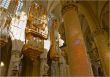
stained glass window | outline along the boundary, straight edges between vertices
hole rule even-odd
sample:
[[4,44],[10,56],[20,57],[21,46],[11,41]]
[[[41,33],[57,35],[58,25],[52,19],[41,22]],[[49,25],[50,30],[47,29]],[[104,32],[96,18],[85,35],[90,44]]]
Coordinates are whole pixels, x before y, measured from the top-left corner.
[[5,7],[3,8],[7,9],[9,5],[11,0],[2,0],[1,7]]
[[23,3],[23,1],[21,0],[19,0],[16,12],[16,13],[19,17],[22,11]]

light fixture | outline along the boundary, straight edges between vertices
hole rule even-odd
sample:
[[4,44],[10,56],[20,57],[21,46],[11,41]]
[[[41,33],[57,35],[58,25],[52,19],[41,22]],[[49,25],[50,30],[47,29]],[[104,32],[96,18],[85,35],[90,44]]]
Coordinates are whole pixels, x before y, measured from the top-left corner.
[[3,67],[4,66],[4,62],[1,61],[0,66]]

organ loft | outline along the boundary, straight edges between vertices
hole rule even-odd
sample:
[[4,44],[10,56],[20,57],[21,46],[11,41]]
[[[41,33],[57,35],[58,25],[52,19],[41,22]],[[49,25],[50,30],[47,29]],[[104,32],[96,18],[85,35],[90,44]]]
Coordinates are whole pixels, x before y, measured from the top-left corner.
[[109,8],[110,1],[108,0],[95,0],[97,1],[89,0],[36,0],[0,0],[0,77],[5,76],[7,77],[12,76],[19,77],[23,76],[25,77],[29,76],[42,77],[67,77],[71,76],[75,77],[78,76],[82,76],[87,77],[85,76],[96,77],[103,77],[110,76],[110,54],[109,47],[110,49],[109,32],[109,13],[110,9]]

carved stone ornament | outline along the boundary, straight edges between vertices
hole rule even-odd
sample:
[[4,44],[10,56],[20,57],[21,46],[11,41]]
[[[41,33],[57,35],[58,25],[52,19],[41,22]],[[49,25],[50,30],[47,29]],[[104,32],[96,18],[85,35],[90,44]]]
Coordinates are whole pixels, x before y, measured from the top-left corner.
[[78,7],[77,9],[76,2],[74,1],[61,1],[62,5],[62,10],[61,11],[63,16],[65,12],[69,10],[75,9],[77,12]]

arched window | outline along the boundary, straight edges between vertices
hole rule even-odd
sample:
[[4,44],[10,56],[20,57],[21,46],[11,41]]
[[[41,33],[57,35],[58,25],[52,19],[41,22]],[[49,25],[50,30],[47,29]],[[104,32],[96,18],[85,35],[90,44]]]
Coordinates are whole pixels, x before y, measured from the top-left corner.
[[16,18],[18,17],[12,18],[12,20],[10,30],[12,33],[11,32],[12,40],[16,39],[19,40],[20,40],[24,42],[25,40],[25,29],[27,21],[27,16],[25,12],[22,12],[20,16],[20,19]]

